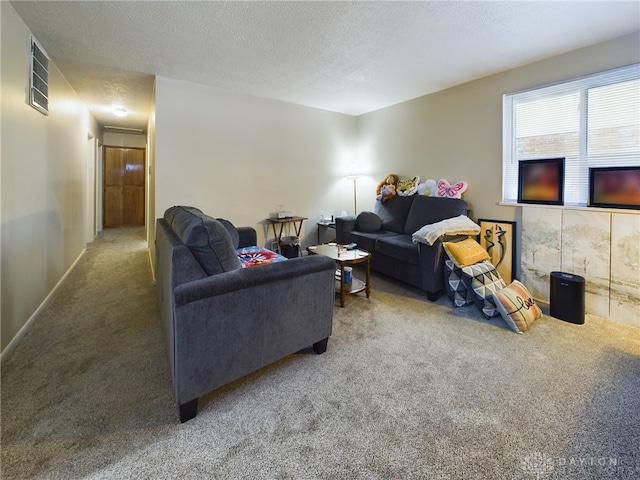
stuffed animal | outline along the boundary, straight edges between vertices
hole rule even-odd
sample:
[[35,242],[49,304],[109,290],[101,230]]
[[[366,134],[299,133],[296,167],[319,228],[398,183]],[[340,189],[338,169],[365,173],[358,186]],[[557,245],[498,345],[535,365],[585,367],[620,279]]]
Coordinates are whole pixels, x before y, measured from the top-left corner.
[[463,193],[467,190],[468,186],[467,182],[463,181],[458,182],[452,185],[446,180],[442,179],[437,182],[436,197],[455,198],[461,198],[462,193]]
[[413,195],[417,192],[417,188],[420,181],[419,177],[416,176],[410,179],[399,181],[397,185],[396,192],[397,190],[397,195],[402,196],[409,196]]
[[395,195],[397,186],[399,179],[398,174],[390,173],[379,183],[376,189],[376,195],[380,197],[383,186],[387,185],[387,197],[390,192],[389,187],[393,188],[393,193],[391,196]]
[[383,202],[388,199],[396,195],[396,191],[393,185],[388,184],[384,184],[381,189],[379,195],[377,195],[376,200]]
[[423,183],[418,185],[417,192],[418,194],[432,197],[436,196],[437,186],[437,182],[433,179],[428,179]]

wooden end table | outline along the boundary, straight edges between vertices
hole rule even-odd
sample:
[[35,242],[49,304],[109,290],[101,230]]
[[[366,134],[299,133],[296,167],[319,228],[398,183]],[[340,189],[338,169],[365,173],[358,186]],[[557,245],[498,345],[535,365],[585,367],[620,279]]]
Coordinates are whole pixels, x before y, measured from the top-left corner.
[[[281,253],[282,235],[285,224],[293,224],[294,229],[297,237],[299,237],[301,232],[303,222],[308,219],[307,217],[293,216],[292,217],[278,218],[267,218],[267,221],[272,225],[275,238],[277,243],[278,253]],[[277,225],[281,226],[277,232]]]
[[[370,298],[370,264],[371,254],[367,251],[358,249],[348,250],[343,246],[332,243],[319,245],[310,246],[306,249],[311,254],[317,254],[326,256],[334,260],[339,267],[340,271],[340,277],[339,282],[336,278],[336,291],[340,296],[340,306],[344,308],[345,299],[347,294],[352,295],[364,291],[366,292],[366,297]],[[344,281],[344,267],[354,265],[362,262],[366,263],[366,281],[355,278],[352,271],[352,282],[350,288]]]

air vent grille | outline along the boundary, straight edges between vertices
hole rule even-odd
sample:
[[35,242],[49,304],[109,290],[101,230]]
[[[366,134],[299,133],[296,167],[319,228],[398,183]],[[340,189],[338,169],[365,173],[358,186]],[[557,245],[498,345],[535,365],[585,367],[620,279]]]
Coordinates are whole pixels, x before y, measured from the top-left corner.
[[30,105],[47,116],[49,112],[48,105],[48,85],[49,59],[32,36],[31,39],[31,61],[30,84]]
[[105,130],[110,131],[125,133],[138,133],[138,134],[143,132],[143,129],[137,128],[122,127],[105,125],[104,128]]

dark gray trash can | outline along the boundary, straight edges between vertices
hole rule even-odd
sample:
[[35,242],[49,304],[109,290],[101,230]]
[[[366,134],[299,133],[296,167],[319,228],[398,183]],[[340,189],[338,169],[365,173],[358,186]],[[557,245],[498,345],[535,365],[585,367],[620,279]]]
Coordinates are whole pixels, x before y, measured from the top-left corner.
[[585,324],[585,279],[580,276],[562,272],[555,271],[551,272],[550,285],[550,316],[575,324]]
[[280,253],[285,257],[290,259],[295,258],[300,256],[300,251],[299,240],[297,236],[287,236],[282,238],[280,249]]

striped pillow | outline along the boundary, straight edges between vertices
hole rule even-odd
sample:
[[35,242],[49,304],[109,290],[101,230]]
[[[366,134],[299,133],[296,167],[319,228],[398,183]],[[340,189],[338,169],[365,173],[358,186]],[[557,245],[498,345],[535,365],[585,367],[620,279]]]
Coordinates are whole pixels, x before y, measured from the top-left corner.
[[494,300],[497,308],[507,325],[517,333],[523,333],[528,330],[535,321],[542,317],[542,312],[533,299],[526,287],[515,279],[509,286],[492,294]]

